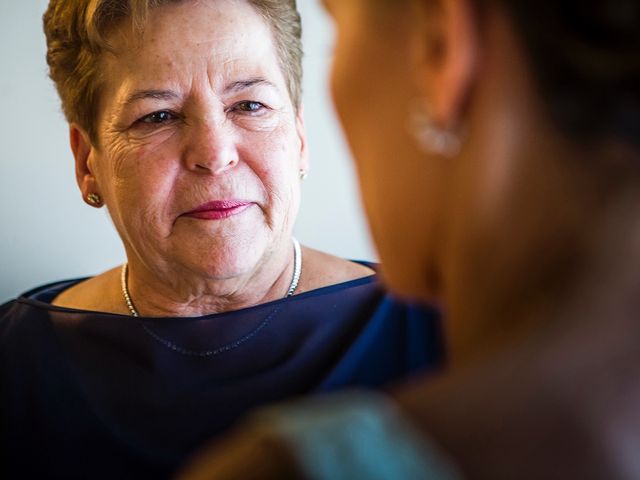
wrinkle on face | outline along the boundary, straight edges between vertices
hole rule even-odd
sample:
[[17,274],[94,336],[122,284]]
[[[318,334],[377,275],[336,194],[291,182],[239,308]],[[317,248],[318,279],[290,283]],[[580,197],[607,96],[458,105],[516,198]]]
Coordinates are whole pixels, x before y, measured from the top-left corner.
[[[112,41],[118,54],[105,56],[103,67],[107,81],[99,130],[101,140],[99,176],[107,191],[107,205],[128,252],[153,271],[166,273],[172,266],[194,271],[211,269],[217,262],[225,272],[245,270],[263,252],[272,251],[291,231],[299,202],[298,170],[301,157],[301,145],[297,120],[268,25],[244,1],[224,0],[211,3],[189,2],[159,7],[151,11],[150,23],[142,40],[130,38],[121,31]],[[256,204],[244,217],[221,222],[206,222],[185,218],[183,214],[208,201],[229,198],[246,200]],[[221,172],[204,169],[227,147],[239,158],[237,164]],[[258,113],[237,108],[245,101],[266,105]],[[168,120],[157,123],[144,120],[159,112],[168,112]],[[257,257],[246,261],[248,244]],[[236,26],[240,17],[247,31]],[[195,166],[199,155],[203,156],[202,165]],[[209,265],[202,265],[204,258],[210,258]]]

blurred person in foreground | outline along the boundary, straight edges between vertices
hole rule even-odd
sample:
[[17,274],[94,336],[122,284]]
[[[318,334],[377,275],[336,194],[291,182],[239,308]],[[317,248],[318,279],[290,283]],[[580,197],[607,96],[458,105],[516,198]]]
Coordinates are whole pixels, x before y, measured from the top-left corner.
[[166,478],[212,435],[219,434],[250,408],[301,394],[336,390],[349,384],[373,388],[435,364],[439,354],[436,313],[396,303],[384,292],[370,264],[352,262],[300,246],[291,235],[300,202],[300,182],[309,168],[302,112],[300,20],[294,0],[212,0],[202,1],[52,0],[44,16],[48,63],[68,120],[78,183],[85,203],[96,208],[106,207],[124,245],[128,263],[91,278],[62,281],[39,287],[0,308],[0,478]]
[[183,478],[369,478],[482,478],[499,479],[640,478],[640,317],[640,3],[636,0],[569,1],[565,0],[324,0],[338,27],[332,82],[334,99],[356,161],[365,205],[389,286],[399,293],[428,302],[437,299],[445,306],[449,366],[437,379],[413,382],[383,398],[361,395],[323,399],[260,413],[245,429],[194,462]]

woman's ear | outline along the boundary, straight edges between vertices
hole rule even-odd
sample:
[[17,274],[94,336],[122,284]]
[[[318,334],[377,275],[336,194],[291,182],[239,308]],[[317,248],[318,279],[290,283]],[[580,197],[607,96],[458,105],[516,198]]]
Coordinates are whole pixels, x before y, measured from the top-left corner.
[[442,128],[450,128],[460,123],[464,108],[470,92],[476,72],[480,47],[479,42],[477,7],[469,0],[415,0],[417,22],[414,54],[417,88],[427,105],[432,120]]
[[296,115],[296,129],[300,144],[300,156],[299,167],[300,171],[308,172],[310,168],[309,154],[306,136],[306,132],[304,122],[304,106],[301,102]]
[[70,146],[74,156],[76,179],[84,201],[88,204],[95,207],[101,207],[103,203],[102,197],[95,174],[93,162],[94,148],[87,132],[76,124],[72,123],[69,127]]

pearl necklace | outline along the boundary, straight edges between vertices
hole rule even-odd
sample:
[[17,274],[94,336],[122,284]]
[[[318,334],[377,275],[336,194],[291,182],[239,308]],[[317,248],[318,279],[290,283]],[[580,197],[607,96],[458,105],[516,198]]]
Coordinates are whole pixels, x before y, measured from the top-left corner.
[[[300,245],[298,241],[295,237],[292,237],[294,252],[294,269],[291,282],[287,292],[284,298],[291,296],[295,291],[298,285],[299,280],[302,268],[302,258]],[[128,273],[128,263],[124,263],[121,269],[121,289],[126,304],[130,312],[133,317],[140,317],[140,316],[134,305],[129,292],[127,279]]]

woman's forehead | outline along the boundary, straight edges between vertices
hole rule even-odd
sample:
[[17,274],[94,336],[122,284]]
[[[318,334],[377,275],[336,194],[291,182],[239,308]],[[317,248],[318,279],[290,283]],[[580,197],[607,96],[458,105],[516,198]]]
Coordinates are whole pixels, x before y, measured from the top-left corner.
[[251,78],[262,78],[274,84],[284,84],[269,25],[244,1],[223,0],[214,2],[188,2],[163,6],[152,10],[142,36],[135,37],[130,30],[123,28],[113,36],[114,54],[105,55],[105,75],[107,82],[140,84],[149,89],[156,85],[178,85],[195,81],[195,77],[207,77],[209,82],[218,89],[227,88],[227,84]]
[[248,3],[238,0],[220,0],[213,2],[187,2],[173,3],[154,8],[150,11],[141,34],[133,32],[129,25],[123,24],[109,40],[120,57],[134,56],[139,61],[181,61],[210,56],[224,57],[240,51],[249,52],[254,51],[258,55],[272,52],[274,48],[270,27],[267,23]]

